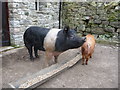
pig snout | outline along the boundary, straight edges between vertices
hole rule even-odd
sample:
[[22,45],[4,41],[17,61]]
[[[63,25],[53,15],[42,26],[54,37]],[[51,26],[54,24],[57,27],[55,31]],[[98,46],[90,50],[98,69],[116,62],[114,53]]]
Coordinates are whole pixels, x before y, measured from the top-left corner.
[[80,48],[86,41],[86,37],[79,37],[78,40],[78,44]]
[[85,43],[86,41],[86,37],[82,37],[82,39]]

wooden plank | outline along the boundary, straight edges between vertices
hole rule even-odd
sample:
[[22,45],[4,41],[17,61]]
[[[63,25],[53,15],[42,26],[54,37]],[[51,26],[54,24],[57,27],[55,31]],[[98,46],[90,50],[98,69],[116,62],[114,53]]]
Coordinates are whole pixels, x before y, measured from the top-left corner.
[[67,60],[53,65],[42,70],[37,73],[33,74],[32,76],[23,78],[15,82],[10,83],[9,85],[13,88],[24,88],[25,89],[30,88],[34,88],[42,84],[52,78],[59,74],[65,70],[66,70],[73,66],[74,65],[80,60],[81,56],[79,53],[76,57],[71,60]]

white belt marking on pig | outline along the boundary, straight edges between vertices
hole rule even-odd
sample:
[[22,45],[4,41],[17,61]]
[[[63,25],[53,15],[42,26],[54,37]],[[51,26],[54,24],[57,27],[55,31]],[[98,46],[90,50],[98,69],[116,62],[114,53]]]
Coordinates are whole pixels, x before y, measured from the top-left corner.
[[57,37],[58,32],[62,29],[58,29],[52,28],[54,29],[50,29],[50,31],[49,31],[44,39],[44,46],[45,50],[50,51],[54,51],[55,49],[55,45]]

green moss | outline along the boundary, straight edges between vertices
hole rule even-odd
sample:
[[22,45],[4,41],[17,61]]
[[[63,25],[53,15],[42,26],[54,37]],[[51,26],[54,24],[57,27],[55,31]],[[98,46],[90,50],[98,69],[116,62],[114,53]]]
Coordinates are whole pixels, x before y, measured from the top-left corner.
[[117,21],[118,19],[118,18],[114,16],[110,16],[108,20],[111,21]]
[[93,27],[98,27],[98,25],[93,23],[92,22],[91,27],[95,28]]
[[[104,8],[101,8],[102,11],[103,9],[104,11],[103,13],[99,13],[101,14],[96,16],[100,16],[98,17],[96,17],[94,18],[95,15],[96,13],[96,9],[100,9],[100,8],[97,8],[97,5],[99,5],[99,3],[93,2],[89,2],[87,3],[85,2],[81,4],[77,2],[78,3],[74,2],[64,2],[63,6],[62,4],[63,9],[61,10],[63,10],[62,15],[62,21],[63,19],[62,23],[64,27],[65,24],[69,25],[74,28],[75,26],[79,26],[84,23],[80,23],[82,22],[82,17],[90,15],[89,12],[88,13],[89,14],[84,14],[80,12],[83,11],[80,9],[85,9],[84,13],[85,12],[86,13],[86,12],[90,10],[95,13],[95,14],[91,15],[92,17],[93,15],[93,17],[88,24],[87,26],[86,24],[86,28],[101,28],[103,29],[108,27],[109,29],[109,27],[111,28],[113,27],[108,26],[109,24],[109,22],[113,21],[117,21],[119,19],[120,21],[120,17],[118,17],[118,15],[120,12],[120,10],[116,10],[114,9],[117,4],[113,2],[107,3],[100,4],[102,5],[99,7],[103,7],[104,5]],[[100,37],[108,40],[111,38],[113,38],[113,34],[106,32],[101,34],[105,34]],[[96,24],[94,24],[94,20],[98,20],[97,19],[103,20],[107,22],[108,20],[108,23],[101,23],[100,25]],[[101,32],[105,32],[103,31],[105,30],[101,31]],[[101,17],[103,18],[100,18]],[[78,18],[80,19],[77,19]],[[87,33],[87,30],[86,31]],[[96,35],[96,32],[95,33]]]
[[15,48],[20,48],[20,46],[16,45],[10,45]]
[[111,11],[109,15],[108,13],[108,20],[111,21],[117,21],[118,19],[118,15],[120,12],[119,11],[115,12],[116,11]]
[[114,41],[102,40],[96,40],[96,43],[107,45],[119,46],[118,45],[119,43]]
[[99,35],[99,39],[105,40],[109,40],[112,39],[113,35],[112,33],[106,33],[102,35]]
[[107,38],[108,40],[108,38],[112,38],[112,34],[106,34],[104,35],[106,39]]

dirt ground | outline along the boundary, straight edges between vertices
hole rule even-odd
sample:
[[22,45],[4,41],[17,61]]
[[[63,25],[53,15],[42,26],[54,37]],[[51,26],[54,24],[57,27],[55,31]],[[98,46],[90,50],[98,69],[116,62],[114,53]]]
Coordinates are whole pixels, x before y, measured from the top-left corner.
[[[57,76],[51,79],[45,83],[38,87],[39,88],[118,88],[118,48],[114,46],[97,44],[95,48],[95,51],[93,55],[93,58],[89,60],[88,65],[81,65],[81,61],[71,68],[63,72]],[[8,84],[13,81],[15,81],[23,77],[31,75],[46,67],[45,64],[44,60],[45,56],[44,57],[44,52],[39,52],[40,58],[35,60],[36,61],[32,62],[29,60],[29,56],[27,52],[26,48],[16,48],[18,49],[10,50],[8,51],[3,53],[2,62],[2,67],[0,67],[0,70],[2,70],[2,87],[4,88],[8,88],[10,87]],[[80,51],[77,49],[73,50],[70,50],[60,55],[58,59],[58,63],[63,60],[66,59],[71,59]]]

